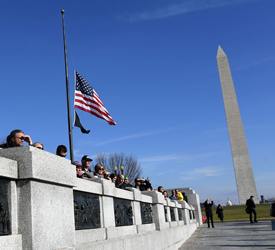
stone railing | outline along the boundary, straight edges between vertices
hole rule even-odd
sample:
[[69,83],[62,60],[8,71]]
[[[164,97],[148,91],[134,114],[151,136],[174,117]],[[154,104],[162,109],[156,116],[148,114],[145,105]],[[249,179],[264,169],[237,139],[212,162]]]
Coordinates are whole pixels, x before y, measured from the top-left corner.
[[101,249],[106,248],[119,249],[177,249],[196,229],[201,223],[201,216],[197,194],[191,190],[187,195],[189,200],[196,203],[189,203],[165,199],[163,195],[154,191],[140,191],[134,188],[126,190],[118,189],[109,180],[94,178],[87,180],[76,178],[75,166],[71,165],[70,161],[33,147],[27,146],[15,148],[0,149],[0,213],[1,219],[0,230],[0,249]]

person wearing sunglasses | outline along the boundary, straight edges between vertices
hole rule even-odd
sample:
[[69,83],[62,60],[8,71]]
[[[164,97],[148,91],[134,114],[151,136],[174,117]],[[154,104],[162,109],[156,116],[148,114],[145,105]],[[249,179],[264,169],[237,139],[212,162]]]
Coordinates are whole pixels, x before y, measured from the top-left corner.
[[6,143],[5,143],[1,145],[0,144],[0,148],[6,148],[22,146],[24,141],[31,145],[32,143],[31,137],[28,135],[24,135],[24,132],[21,130],[16,129],[11,132],[9,136],[7,136]]
[[57,155],[61,157],[66,157],[67,153],[67,149],[65,145],[59,145],[56,150],[56,155]]
[[36,142],[31,145],[39,149],[44,150],[44,147],[42,143],[40,142]]
[[103,165],[98,163],[97,165],[96,163],[94,170],[95,168],[95,172],[94,175],[99,178],[104,178],[104,176],[103,172],[104,168]]

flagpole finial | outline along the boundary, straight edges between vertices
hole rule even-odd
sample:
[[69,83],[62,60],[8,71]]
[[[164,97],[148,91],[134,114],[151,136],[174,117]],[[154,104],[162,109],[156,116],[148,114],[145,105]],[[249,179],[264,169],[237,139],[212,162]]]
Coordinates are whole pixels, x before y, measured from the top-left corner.
[[61,13],[64,14],[65,12],[65,10],[61,10]]

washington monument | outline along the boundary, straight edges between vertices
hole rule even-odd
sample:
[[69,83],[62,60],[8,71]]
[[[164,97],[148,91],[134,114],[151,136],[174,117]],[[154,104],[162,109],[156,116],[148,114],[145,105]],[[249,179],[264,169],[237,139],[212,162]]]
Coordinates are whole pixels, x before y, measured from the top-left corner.
[[259,203],[259,201],[254,177],[251,164],[244,132],[235,90],[227,57],[221,47],[219,45],[217,56],[217,61],[221,85],[226,116],[231,148],[236,180],[238,192],[239,202],[241,204],[245,204],[247,199],[253,194],[255,203]]

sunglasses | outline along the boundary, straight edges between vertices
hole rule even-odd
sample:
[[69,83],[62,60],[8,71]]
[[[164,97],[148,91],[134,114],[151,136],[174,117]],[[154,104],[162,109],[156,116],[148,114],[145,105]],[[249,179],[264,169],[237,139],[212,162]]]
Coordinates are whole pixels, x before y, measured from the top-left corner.
[[39,149],[44,150],[43,147],[36,147]]
[[23,136],[21,137],[15,137],[17,138],[24,141],[25,139],[25,137]]

